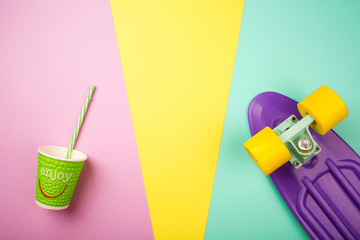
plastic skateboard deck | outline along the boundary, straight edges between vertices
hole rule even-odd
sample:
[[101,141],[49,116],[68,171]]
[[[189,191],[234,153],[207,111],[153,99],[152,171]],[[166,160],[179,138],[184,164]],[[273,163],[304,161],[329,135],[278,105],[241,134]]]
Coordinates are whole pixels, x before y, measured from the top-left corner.
[[[330,131],[323,136],[310,129],[310,131],[315,140],[321,146],[322,151],[297,170],[288,162],[272,173],[271,172],[270,176],[281,195],[297,219],[312,239],[360,239],[360,158],[345,141],[340,138],[334,131]],[[297,108],[297,102],[283,95],[273,92],[266,92],[258,95],[252,100],[249,106],[248,113],[249,123],[251,135],[254,135],[267,126],[273,129],[293,113],[298,119],[302,119]]]

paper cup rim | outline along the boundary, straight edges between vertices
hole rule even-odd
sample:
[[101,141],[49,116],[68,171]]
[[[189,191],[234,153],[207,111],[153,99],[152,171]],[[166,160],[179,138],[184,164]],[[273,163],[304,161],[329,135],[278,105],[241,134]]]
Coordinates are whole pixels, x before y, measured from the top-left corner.
[[70,159],[66,159],[67,148],[62,146],[50,145],[43,145],[45,146],[41,146],[37,149],[38,153],[39,153],[47,157],[58,160],[70,162],[80,162],[85,161],[87,160],[87,156],[86,154],[74,149],[72,152],[72,156]]
[[69,206],[70,205],[62,206],[53,206],[47,205],[42,203],[37,200],[35,200],[36,204],[41,207],[46,209],[55,210],[63,210],[68,208]]

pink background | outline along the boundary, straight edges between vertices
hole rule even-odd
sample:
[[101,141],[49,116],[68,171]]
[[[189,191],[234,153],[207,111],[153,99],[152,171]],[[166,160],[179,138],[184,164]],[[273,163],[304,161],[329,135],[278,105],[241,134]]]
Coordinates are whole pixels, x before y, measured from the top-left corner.
[[[0,135],[1,139],[0,182],[1,195],[0,210],[0,239],[152,239],[153,235],[127,99],[109,1],[44,1],[9,1],[0,3]],[[85,165],[69,209],[62,211],[54,211],[42,209],[35,204],[35,189],[37,162],[37,148],[42,145],[68,145],[87,92],[91,82],[97,86],[75,148],[88,154],[88,161]]]

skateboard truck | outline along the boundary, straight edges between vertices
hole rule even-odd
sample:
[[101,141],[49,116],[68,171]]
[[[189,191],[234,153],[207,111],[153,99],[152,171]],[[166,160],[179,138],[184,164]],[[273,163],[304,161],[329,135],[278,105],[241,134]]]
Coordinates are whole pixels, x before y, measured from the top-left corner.
[[[308,96],[296,105],[300,114],[303,118],[299,120],[293,114],[275,128],[271,129],[268,125],[259,131],[244,143],[244,147],[256,164],[267,176],[282,166],[289,161],[296,170],[320,152],[321,148],[316,142],[310,133],[309,126],[318,134],[323,135],[330,131],[333,127],[344,119],[348,114],[347,108],[343,100],[330,88],[322,86]],[[278,120],[280,119],[273,119],[273,123]]]
[[313,157],[318,154],[321,150],[320,146],[316,142],[312,136],[309,130],[309,126],[315,122],[310,113],[300,120],[297,119],[295,115],[292,115],[281,123],[275,128],[273,130],[279,137],[286,146],[291,154],[292,158],[289,160],[292,165],[296,169],[300,167]]

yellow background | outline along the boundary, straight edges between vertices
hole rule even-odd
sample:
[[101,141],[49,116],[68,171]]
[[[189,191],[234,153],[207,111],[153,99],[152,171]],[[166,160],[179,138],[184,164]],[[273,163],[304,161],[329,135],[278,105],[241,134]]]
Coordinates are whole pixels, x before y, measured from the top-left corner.
[[241,21],[244,1],[128,1],[110,0],[130,107],[146,192],[155,239],[203,239],[221,138]]

